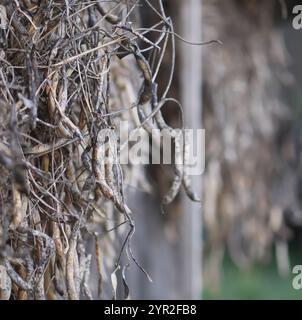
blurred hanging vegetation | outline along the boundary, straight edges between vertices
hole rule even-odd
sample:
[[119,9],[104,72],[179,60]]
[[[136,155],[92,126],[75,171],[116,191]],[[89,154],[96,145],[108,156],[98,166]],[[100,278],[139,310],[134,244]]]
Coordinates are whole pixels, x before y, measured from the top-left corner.
[[[300,110],[300,101],[294,106],[284,95],[285,89],[295,85],[295,79],[290,69],[291,60],[279,25],[286,22],[286,6],[291,9],[291,1],[268,0],[238,1],[234,0],[220,1],[203,0],[203,37],[219,39],[225,44],[218,50],[204,49],[203,73],[204,85],[204,126],[206,130],[206,169],[204,179],[205,204],[204,209],[205,237],[205,264],[204,277],[205,287],[214,292],[218,292],[221,284],[222,291],[233,288],[228,281],[245,286],[248,293],[249,283],[256,286],[258,274],[261,282],[266,277],[268,283],[278,283],[276,269],[279,275],[289,276],[292,263],[288,244],[295,235],[295,228],[302,224],[301,189],[301,124],[296,120]],[[248,271],[247,282],[241,278],[239,270]],[[271,296],[276,288],[268,286],[267,298]],[[264,269],[259,267],[259,263],[268,265]],[[259,291],[265,290],[263,286],[259,284]],[[283,284],[287,286],[292,284],[287,281]],[[269,277],[265,270],[272,272]]]

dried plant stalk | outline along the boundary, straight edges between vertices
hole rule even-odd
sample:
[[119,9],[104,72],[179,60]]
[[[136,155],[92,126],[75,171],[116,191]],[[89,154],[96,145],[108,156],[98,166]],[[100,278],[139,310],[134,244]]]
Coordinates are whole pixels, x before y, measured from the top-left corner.
[[[152,10],[159,22],[147,30],[138,30],[139,1],[66,1],[0,0],[0,162],[2,173],[0,179],[1,211],[4,217],[1,221],[0,264],[13,283],[12,290],[8,278],[5,286],[0,286],[0,296],[6,299],[14,297],[11,292],[17,292],[14,298],[23,299],[93,299],[94,290],[90,287],[92,274],[92,255],[96,254],[100,296],[105,285],[111,284],[111,278],[115,279],[115,272],[121,272],[127,298],[129,294],[121,257],[125,254],[126,259],[134,263],[147,275],[131,251],[131,240],[135,230],[133,215],[125,200],[123,174],[132,170],[132,165],[122,167],[119,162],[120,145],[117,128],[122,119],[126,119],[134,130],[142,126],[150,135],[153,129],[165,129],[174,141],[179,158],[183,158],[179,150],[184,149],[175,129],[169,126],[161,114],[173,77],[175,53],[175,36],[171,19],[166,16],[160,0],[156,8],[147,1],[141,3],[144,10]],[[170,79],[162,97],[158,97],[156,78],[166,52],[167,45],[170,39],[172,44],[172,62]],[[166,204],[175,198],[182,184],[184,189],[191,198],[185,168],[176,168],[176,176],[172,194]],[[92,235],[102,235],[105,241],[96,243],[95,252],[90,252],[88,244]],[[151,49],[156,51],[155,68],[145,56]],[[149,32],[155,32],[158,38],[155,44],[149,38]],[[133,56],[134,60],[124,63],[125,56]],[[111,131],[107,141],[103,135],[105,130]],[[110,162],[104,163],[104,156],[111,158]],[[146,105],[151,107],[151,114],[147,114]],[[174,100],[177,108],[181,108],[180,103]],[[123,105],[127,98],[131,105]]]

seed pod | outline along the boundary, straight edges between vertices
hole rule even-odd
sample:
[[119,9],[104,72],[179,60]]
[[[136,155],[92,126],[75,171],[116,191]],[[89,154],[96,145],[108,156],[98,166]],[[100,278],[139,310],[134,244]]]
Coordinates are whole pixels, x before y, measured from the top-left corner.
[[11,287],[12,285],[11,280],[7,272],[5,267],[2,265],[0,265],[0,300],[9,300],[11,293]]

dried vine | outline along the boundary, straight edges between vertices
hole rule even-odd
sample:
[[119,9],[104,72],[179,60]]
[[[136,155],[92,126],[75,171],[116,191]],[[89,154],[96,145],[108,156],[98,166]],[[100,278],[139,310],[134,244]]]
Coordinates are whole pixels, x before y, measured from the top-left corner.
[[[162,108],[168,100],[175,103],[176,107],[182,109],[178,101],[167,97],[173,76],[175,60],[175,36],[172,21],[165,14],[161,0],[157,4],[157,8],[148,1],[133,1],[19,0],[9,1],[1,0],[0,5],[0,151],[1,176],[0,181],[1,220],[0,233],[0,266],[6,282],[0,288],[0,297],[4,299],[90,299],[103,297],[103,288],[110,279],[116,297],[116,272],[121,271],[126,299],[129,295],[122,259],[124,252],[130,263],[134,262],[149,277],[131,251],[131,239],[135,230],[133,214],[127,205],[124,194],[124,171],[131,171],[131,164],[122,168],[118,160],[120,149],[116,128],[120,120],[127,119],[132,125],[132,130],[143,127],[150,135],[153,129],[165,129],[174,142],[176,154],[181,163],[185,158],[188,147],[180,137],[183,128],[174,129],[167,124],[161,113]],[[164,205],[170,204],[177,195],[182,184],[188,196],[196,202],[198,198],[191,189],[186,165],[175,165],[175,177],[171,189],[162,201]],[[170,39],[172,48],[171,74],[163,95],[158,97],[156,79]],[[138,6],[152,10],[159,20],[157,24],[147,29],[138,29]],[[98,277],[98,294],[92,293],[89,282],[90,277]],[[155,63],[151,64],[145,54],[151,51],[155,51]],[[158,35],[156,43],[151,42],[147,36],[153,31]],[[87,241],[95,241],[95,251],[87,245]],[[96,271],[91,267],[94,258],[97,265]],[[110,162],[103,162],[104,155],[110,158]],[[124,60],[125,56],[133,56],[133,60]],[[127,225],[129,229],[121,242]],[[148,105],[151,109],[148,115]]]

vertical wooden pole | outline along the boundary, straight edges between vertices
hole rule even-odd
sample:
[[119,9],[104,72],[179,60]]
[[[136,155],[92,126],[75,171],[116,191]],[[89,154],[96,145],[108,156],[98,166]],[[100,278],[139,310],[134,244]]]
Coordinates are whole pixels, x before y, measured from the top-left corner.
[[[127,276],[130,287],[132,299],[200,299],[202,284],[202,259],[201,204],[192,203],[185,194],[181,200],[181,207],[174,208],[175,212],[170,212],[175,218],[168,221],[165,216],[161,214],[160,201],[156,196],[152,197],[136,192],[127,194],[127,200],[130,207],[135,213],[136,229],[133,239],[133,250],[141,265],[145,267],[153,280],[152,285],[133,263],[127,272]],[[193,46],[177,41],[177,50],[182,64],[178,68],[177,75],[181,89],[181,98],[185,112],[186,128],[201,129],[201,90],[202,86],[201,69],[201,47]],[[182,34],[186,39],[194,41],[201,41],[201,0],[169,0],[175,8],[175,16],[179,14],[175,24],[178,33]],[[201,176],[192,177],[194,191],[201,195]]]
[[[189,299],[201,299],[202,284],[202,218],[201,205],[193,203],[184,196],[183,201],[182,230],[183,247],[182,251],[184,262],[184,274],[187,278],[185,283],[187,283],[185,296]],[[179,75],[180,79],[181,93],[181,100],[184,107],[186,127],[194,130],[202,128],[202,51],[201,46],[196,46],[180,43],[181,57],[181,66]],[[202,35],[202,0],[188,0],[184,1],[179,1],[180,10],[181,14],[180,18],[181,22],[179,31],[185,39],[192,41],[201,41]],[[201,176],[192,176],[192,185],[195,191],[201,196]]]

